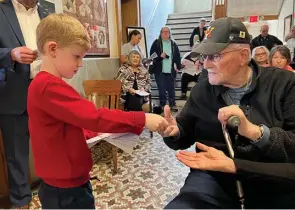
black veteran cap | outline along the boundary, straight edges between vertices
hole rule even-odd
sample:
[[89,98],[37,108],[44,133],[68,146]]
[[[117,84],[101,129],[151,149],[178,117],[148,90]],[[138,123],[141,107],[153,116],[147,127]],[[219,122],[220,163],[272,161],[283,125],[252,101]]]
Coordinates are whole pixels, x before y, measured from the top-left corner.
[[226,48],[230,44],[236,43],[239,44],[250,44],[250,36],[244,24],[238,19],[228,17],[224,18],[221,18],[211,22],[210,26],[205,32],[205,37],[201,44],[194,46],[191,53],[197,53],[207,55],[212,55],[217,53]]

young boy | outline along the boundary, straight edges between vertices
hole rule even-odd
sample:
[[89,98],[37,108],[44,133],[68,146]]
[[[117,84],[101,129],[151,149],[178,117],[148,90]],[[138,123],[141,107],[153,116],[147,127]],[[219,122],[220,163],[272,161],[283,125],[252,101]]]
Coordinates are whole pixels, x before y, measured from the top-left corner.
[[139,135],[145,126],[152,131],[163,132],[168,124],[165,119],[157,115],[140,112],[125,112],[118,110],[98,109],[90,102],[84,99],[70,86],[61,79],[64,78],[72,78],[82,64],[82,59],[90,47],[89,38],[86,31],[79,21],[65,14],[53,14],[42,20],[37,29],[37,46],[42,56],[42,70],[35,78],[30,85],[28,95],[28,103],[29,125],[36,175],[43,180],[39,190],[39,196],[43,209],[52,208],[56,209],[69,208],[73,209],[84,208],[95,208],[91,185],[89,181],[89,173],[92,167],[92,158],[83,133],[83,128],[97,132],[107,132],[118,133],[131,132]]

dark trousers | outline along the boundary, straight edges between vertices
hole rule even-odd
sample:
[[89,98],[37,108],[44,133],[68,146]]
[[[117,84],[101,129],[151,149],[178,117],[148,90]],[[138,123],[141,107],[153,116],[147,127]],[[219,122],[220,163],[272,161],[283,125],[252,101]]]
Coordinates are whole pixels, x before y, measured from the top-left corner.
[[164,73],[160,73],[162,74],[155,74],[155,77],[159,93],[160,102],[160,106],[163,107],[165,106],[167,101],[166,92],[168,92],[168,98],[169,104],[170,106],[174,106],[176,105],[175,100],[175,80],[172,76],[172,74]]
[[7,162],[7,167],[9,186],[10,199],[12,204],[17,207],[28,205],[32,198],[31,193],[29,182],[29,139],[28,120],[28,116],[26,112],[22,115],[0,115],[0,127],[2,135],[4,146],[5,155]]
[[[237,195],[235,182],[235,178],[233,175],[216,172],[208,172],[197,170],[192,170],[186,179],[184,185],[181,189],[179,194],[164,208],[167,209],[205,209],[210,208],[237,209],[241,208]],[[279,190],[275,187],[270,185],[260,186],[259,183],[254,183],[250,182],[246,184],[242,182],[245,196],[245,209],[274,209],[295,208],[295,192],[291,190],[287,193]]]
[[89,181],[86,183],[78,187],[66,188],[60,188],[51,186],[42,181],[39,190],[38,194],[42,207],[42,209],[95,209],[95,202],[94,197],[92,193],[92,187],[90,182]]
[[145,103],[144,98],[144,97],[137,95],[138,94],[133,95],[128,92],[127,94],[126,92],[126,95],[122,97],[125,101],[124,107],[126,111],[142,111],[142,105]]
[[189,74],[185,73],[182,74],[181,83],[181,90],[183,94],[187,94],[186,93],[188,89],[188,85],[189,83],[195,81],[193,82],[197,82],[198,80],[199,75],[195,75],[193,76]]

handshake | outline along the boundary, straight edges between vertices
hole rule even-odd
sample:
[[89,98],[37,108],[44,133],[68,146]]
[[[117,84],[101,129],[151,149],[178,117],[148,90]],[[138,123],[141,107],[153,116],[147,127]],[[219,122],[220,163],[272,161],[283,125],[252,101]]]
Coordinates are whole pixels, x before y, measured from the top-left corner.
[[177,125],[176,121],[172,115],[170,109],[168,105],[167,104],[164,108],[164,117],[163,117],[159,115],[147,113],[146,116],[146,118],[145,127],[149,129],[150,131],[157,132],[164,137],[173,136],[178,136],[179,132],[179,129]]

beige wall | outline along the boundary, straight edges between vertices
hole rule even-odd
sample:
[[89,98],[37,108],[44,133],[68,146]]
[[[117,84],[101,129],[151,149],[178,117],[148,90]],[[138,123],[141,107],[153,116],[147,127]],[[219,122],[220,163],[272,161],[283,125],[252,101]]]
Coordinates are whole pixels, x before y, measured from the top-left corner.
[[177,13],[183,13],[198,12],[211,11],[212,9],[212,0],[175,0],[174,7],[174,12]]

